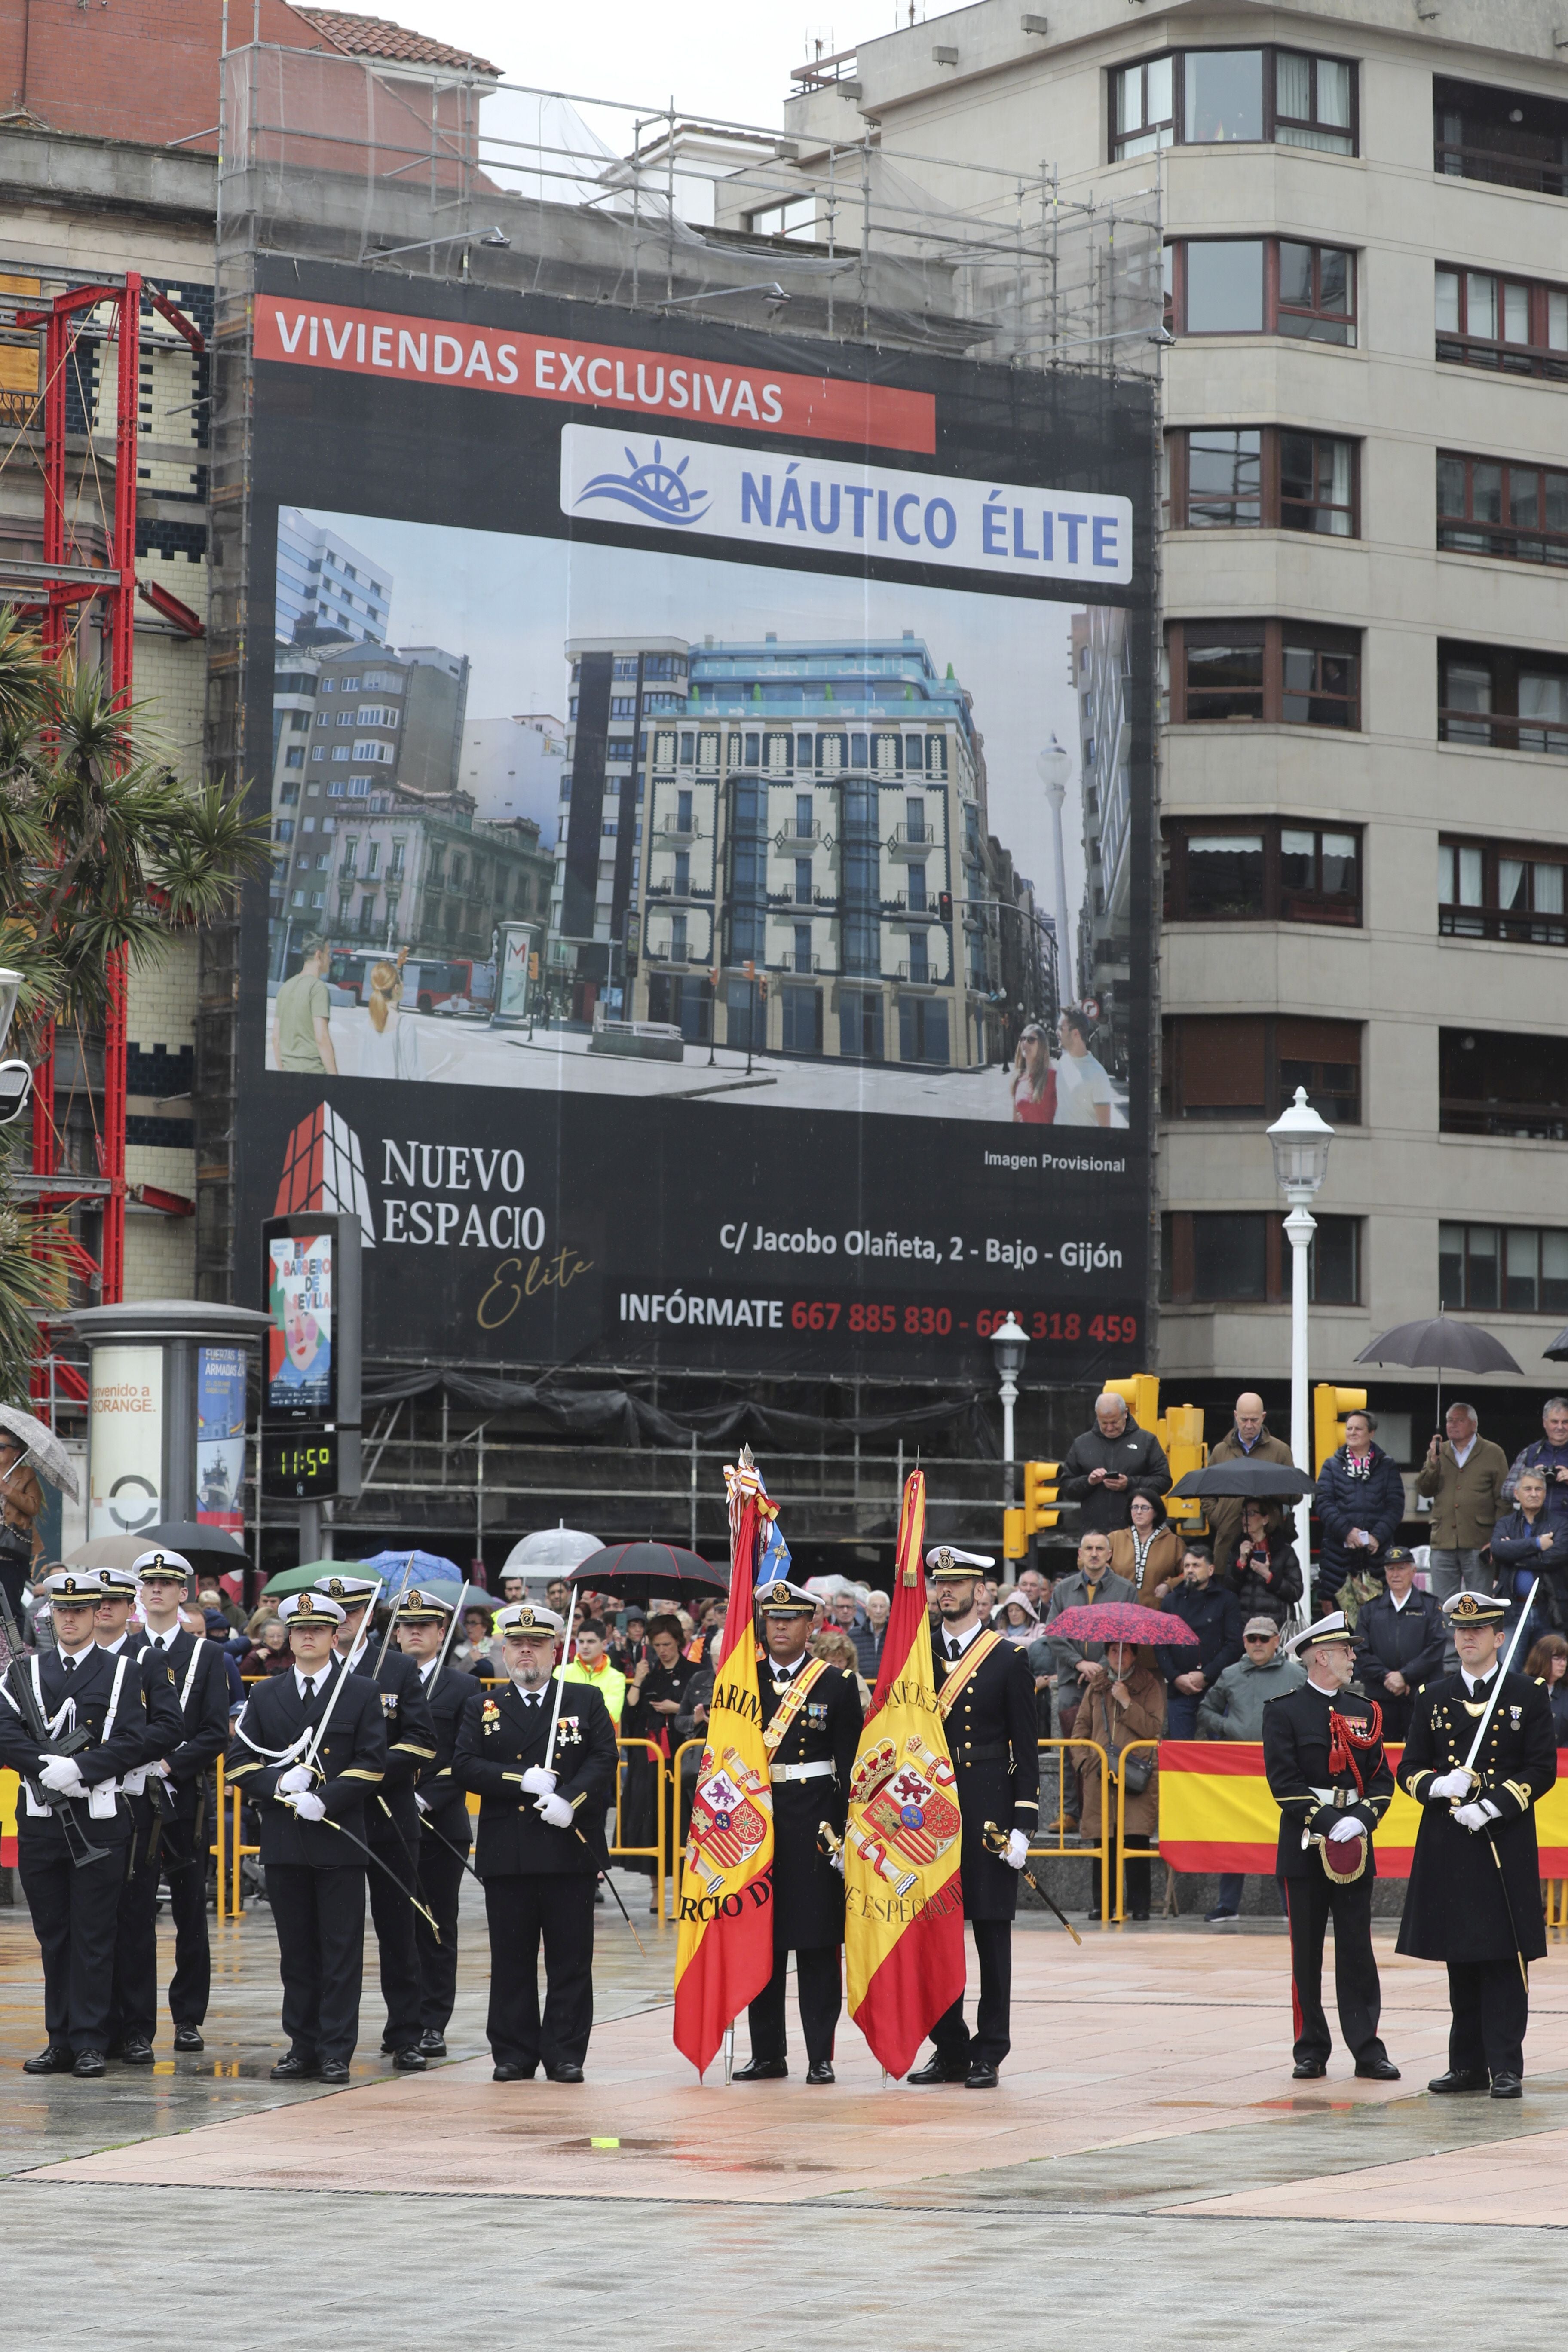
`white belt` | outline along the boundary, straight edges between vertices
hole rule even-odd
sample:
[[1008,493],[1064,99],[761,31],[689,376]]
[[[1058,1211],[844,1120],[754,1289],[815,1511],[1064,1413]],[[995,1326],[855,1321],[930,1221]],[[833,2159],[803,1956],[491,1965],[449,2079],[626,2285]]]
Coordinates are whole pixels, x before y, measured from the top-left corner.
[[807,1781],[834,1776],[837,1769],[831,1759],[821,1760],[784,1766],[774,1765],[770,1768],[770,1781],[774,1784],[800,1781]]

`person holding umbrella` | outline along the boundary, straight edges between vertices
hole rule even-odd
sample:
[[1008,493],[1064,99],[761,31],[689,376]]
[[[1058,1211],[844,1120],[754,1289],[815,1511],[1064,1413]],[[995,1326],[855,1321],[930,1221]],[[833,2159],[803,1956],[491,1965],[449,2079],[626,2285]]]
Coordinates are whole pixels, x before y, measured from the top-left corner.
[[[1085,1841],[1099,1843],[1102,1796],[1100,1749],[1103,1749],[1114,1774],[1123,1749],[1134,1743],[1160,1739],[1165,1727],[1166,1698],[1164,1680],[1137,1643],[1108,1643],[1103,1656],[1104,1678],[1089,1685],[1074,1727],[1079,1737],[1089,1743],[1079,1759],[1080,1830]],[[1158,1826],[1158,1771],[1156,1756],[1143,1751],[1124,1766],[1125,1846],[1145,1848]],[[1126,1901],[1131,1919],[1142,1923],[1150,1918],[1152,1863],[1144,1861],[1126,1864]],[[1090,1916],[1100,1909],[1099,1864],[1091,1865]]]
[[1472,1404],[1456,1400],[1447,1409],[1443,1440],[1434,1433],[1416,1482],[1417,1494],[1433,1498],[1430,1528],[1429,1588],[1441,1603],[1462,1588],[1489,1592],[1492,1579],[1481,1558],[1504,1507],[1504,1486],[1510,1467],[1502,1448],[1479,1435],[1478,1416]]
[[1344,1444],[1323,1462],[1312,1504],[1322,1531],[1313,1599],[1321,1610],[1331,1610],[1348,1577],[1380,1572],[1383,1554],[1393,1539],[1405,1516],[1405,1488],[1397,1467],[1374,1440],[1375,1418],[1363,1410],[1346,1416]]
[[1302,1576],[1298,1554],[1278,1505],[1249,1498],[1242,1503],[1239,1537],[1235,1546],[1230,1581],[1244,1620],[1263,1613],[1282,1625],[1302,1593]]

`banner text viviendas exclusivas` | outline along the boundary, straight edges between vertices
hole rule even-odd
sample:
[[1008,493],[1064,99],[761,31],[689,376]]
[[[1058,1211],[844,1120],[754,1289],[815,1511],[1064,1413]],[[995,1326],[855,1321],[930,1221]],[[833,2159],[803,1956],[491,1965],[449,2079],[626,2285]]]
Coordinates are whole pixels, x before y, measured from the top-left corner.
[[[271,519],[300,511],[391,599],[374,650],[257,631],[247,684],[251,740],[275,745],[273,818],[287,885],[247,908],[239,1162],[243,1215],[271,1213],[287,1180],[306,1207],[362,1185],[368,1349],[510,1363],[644,1361],[955,1377],[988,1368],[990,1320],[1012,1307],[1072,1372],[1137,1368],[1147,1311],[1148,429],[1136,387],[1089,393],[1003,369],[631,314],[578,304],[422,285],[402,312],[384,276],[262,263],[278,279],[258,304],[252,606],[283,610],[284,570]],[[476,900],[471,860],[515,854],[482,807],[455,828],[400,788],[418,668],[463,668],[470,722],[519,710],[552,716],[570,746],[540,851],[555,853],[555,907],[527,950],[547,977],[563,949],[575,961],[530,1034],[502,1034],[462,1004],[490,956],[449,939],[415,836],[464,860],[460,919]],[[271,1024],[308,930],[331,933],[333,1072],[276,1061]],[[402,1044],[366,1020],[373,969],[403,950],[410,971],[454,956],[446,1007],[401,1009]],[[1086,1055],[1069,1060],[1015,945],[1065,937],[1071,1003],[1094,999]],[[1018,1135],[1017,1033],[1047,1014],[1058,1079],[1052,1135]],[[1048,807],[1036,761],[1053,736],[1068,745],[1066,925],[1058,922]],[[596,1018],[676,1035],[677,1060],[587,1055]],[[1067,1121],[1085,1060],[1105,1073],[1110,1129]],[[1100,950],[1086,858],[1090,830],[1119,932]],[[1103,652],[1068,622],[1087,608],[1131,616]],[[1123,702],[1102,727],[1088,717],[1093,661]],[[569,646],[604,646],[603,715]],[[400,786],[374,814],[376,740]],[[758,1234],[831,1237],[835,1250],[759,1246]],[[400,903],[384,889],[398,833],[405,834]],[[1084,781],[1099,760],[1098,817],[1085,814]]]

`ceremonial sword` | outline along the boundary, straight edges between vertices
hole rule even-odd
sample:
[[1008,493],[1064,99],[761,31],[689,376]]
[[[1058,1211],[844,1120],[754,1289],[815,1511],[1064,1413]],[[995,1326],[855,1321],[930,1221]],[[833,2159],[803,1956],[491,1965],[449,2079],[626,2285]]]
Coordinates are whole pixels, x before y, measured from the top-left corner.
[[[1082,1945],[1082,1937],[1063,1912],[1026,1864],[1019,1874],[1051,1910],[1077,1945]],[[1008,1837],[994,1822],[987,1821],[984,1825],[983,1837],[987,1850],[999,1858],[1005,1856],[1008,1845]]]
[[[1521,1637],[1528,1622],[1541,1580],[1535,1577],[1503,1658],[1464,1769],[1474,1778],[1473,1767]],[[1527,1993],[1529,1985],[1528,1973],[1509,1891],[1490,1823],[1484,1833],[1498,1873],[1504,1908],[1515,1948],[1516,1958]]]

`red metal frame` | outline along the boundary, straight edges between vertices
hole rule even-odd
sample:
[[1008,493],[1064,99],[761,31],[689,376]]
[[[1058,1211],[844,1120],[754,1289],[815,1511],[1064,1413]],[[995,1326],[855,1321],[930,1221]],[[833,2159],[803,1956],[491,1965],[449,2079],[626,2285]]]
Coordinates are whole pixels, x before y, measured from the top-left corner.
[[[133,698],[139,382],[142,278],[131,271],[121,283],[76,286],[44,307],[17,312],[16,325],[45,330],[43,583],[16,602],[38,614],[43,650],[51,662],[61,658],[80,605],[101,597],[110,645],[110,685],[115,707],[129,708]],[[82,576],[93,565],[90,551],[76,550],[67,510],[67,372],[74,348],[90,314],[107,305],[114,313],[108,339],[117,346],[115,488],[110,562],[98,582]],[[68,1177],[37,1195],[39,1207],[67,1207],[75,1198],[103,1198],[102,1265],[95,1266],[78,1243],[68,1244],[73,1272],[100,1275],[102,1301],[112,1304],[122,1297],[124,1271],[127,1036],[125,953],[110,959],[104,1046],[104,1115],[100,1144],[100,1176],[110,1181],[107,1196],[76,1192]],[[35,1178],[58,1173],[58,1145],[54,1116],[54,1041],[52,1023],[41,1035],[34,1075],[32,1160]],[[153,290],[147,300],[199,353],[205,347],[199,331],[164,295]],[[151,591],[147,599],[164,611],[166,602]]]

